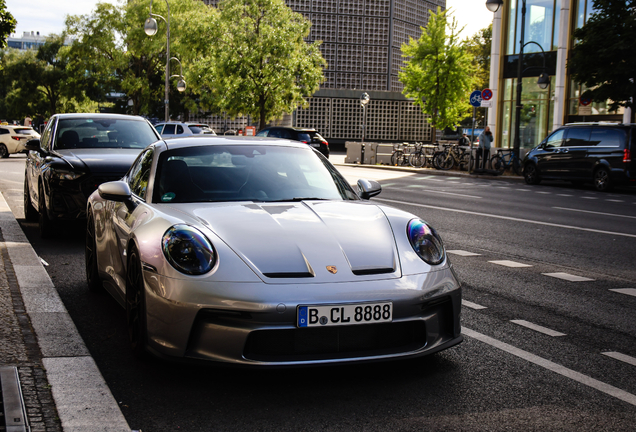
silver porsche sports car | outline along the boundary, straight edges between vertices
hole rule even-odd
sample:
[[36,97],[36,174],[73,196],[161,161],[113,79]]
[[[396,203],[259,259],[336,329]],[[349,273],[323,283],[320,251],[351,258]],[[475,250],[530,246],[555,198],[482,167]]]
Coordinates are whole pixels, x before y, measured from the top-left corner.
[[360,180],[355,191],[324,156],[300,142],[252,137],[195,137],[156,142],[143,150],[123,180],[101,184],[87,203],[86,269],[89,288],[96,290],[105,289],[125,307],[132,350],[142,356],[147,350],[161,357],[205,360],[239,365],[282,366],[382,360],[421,356],[445,349],[462,342],[460,327],[461,290],[438,234],[427,222],[412,214],[368,200],[382,191],[377,181]]

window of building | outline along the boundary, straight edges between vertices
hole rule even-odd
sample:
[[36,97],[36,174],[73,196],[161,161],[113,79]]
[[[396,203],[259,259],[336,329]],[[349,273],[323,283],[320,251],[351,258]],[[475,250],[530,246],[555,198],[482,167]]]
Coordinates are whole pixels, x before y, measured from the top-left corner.
[[[550,51],[556,48],[556,44],[558,37],[559,20],[561,4],[561,0],[526,0],[526,8],[524,34],[524,44],[531,41],[537,43],[545,51]],[[519,42],[521,35],[521,20],[522,0],[511,1],[508,15],[509,25],[506,54],[511,55],[519,53]],[[524,53],[539,52],[542,51],[536,44],[529,44],[524,47]]]

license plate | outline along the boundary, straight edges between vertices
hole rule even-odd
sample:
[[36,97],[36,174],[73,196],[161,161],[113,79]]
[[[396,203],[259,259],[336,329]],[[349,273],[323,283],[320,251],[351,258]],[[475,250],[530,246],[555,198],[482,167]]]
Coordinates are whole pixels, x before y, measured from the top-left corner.
[[343,304],[335,305],[305,306],[298,306],[297,319],[297,327],[335,326],[365,324],[388,322],[392,321],[392,302],[382,302],[380,303]]

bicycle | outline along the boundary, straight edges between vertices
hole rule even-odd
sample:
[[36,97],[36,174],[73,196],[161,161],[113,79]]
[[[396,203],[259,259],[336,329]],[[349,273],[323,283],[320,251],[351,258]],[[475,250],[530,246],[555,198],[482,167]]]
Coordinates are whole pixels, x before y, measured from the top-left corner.
[[432,166],[435,153],[434,151],[437,147],[433,145],[426,145],[422,143],[415,143],[415,150],[411,153],[409,161],[411,166],[418,168],[426,166]]
[[401,145],[397,145],[394,150],[391,156],[391,166],[406,166],[410,164],[409,160],[410,160],[411,153],[409,152],[410,144],[405,142]]
[[456,143],[448,146],[445,146],[444,150],[436,155],[434,161],[435,165],[441,170],[449,170],[457,165],[460,170],[466,170],[469,165],[469,154],[464,148],[460,148]]
[[498,149],[496,154],[490,159],[491,167],[500,175],[504,173],[506,169],[511,168],[515,174],[520,175],[521,171],[520,162],[518,158],[516,157],[513,149],[504,150],[502,149]]

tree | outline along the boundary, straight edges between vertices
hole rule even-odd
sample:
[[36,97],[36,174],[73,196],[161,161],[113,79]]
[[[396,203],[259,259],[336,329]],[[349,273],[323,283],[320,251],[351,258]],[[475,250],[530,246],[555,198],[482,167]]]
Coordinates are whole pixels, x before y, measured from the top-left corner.
[[438,6],[437,13],[431,11],[428,26],[422,29],[422,34],[419,40],[410,39],[409,43],[402,45],[403,57],[408,59],[405,66],[399,75],[400,80],[404,85],[403,93],[407,96],[414,99],[414,103],[420,105],[423,111],[431,116],[432,124],[439,129],[453,126],[457,123],[469,100],[468,94],[471,88],[471,57],[468,53],[466,47],[460,43],[455,19],[449,20],[449,14]]
[[283,0],[223,0],[219,5],[219,14],[216,21],[207,27],[213,34],[214,42],[202,53],[202,57],[189,75],[188,80],[210,91],[204,97],[207,105],[218,112],[226,112],[229,116],[250,115],[259,119],[261,130],[271,120],[291,112],[300,105],[306,105],[305,98],[317,91],[323,78],[322,68],[326,63],[319,50],[319,42],[308,43],[304,40],[309,34],[311,23],[300,14],[292,11]]
[[14,32],[17,23],[15,19],[11,13],[6,10],[6,5],[5,0],[0,0],[0,48],[5,48],[7,45],[6,39],[10,34]]
[[620,106],[632,108],[632,119],[634,119],[636,98],[636,55],[636,0],[594,0],[595,13],[591,15],[586,24],[573,33],[577,41],[570,53],[568,67],[575,81],[584,85],[588,88],[583,95],[599,102],[610,101],[610,108],[614,110]]
[[[129,108],[133,114],[160,115],[163,109],[166,55],[166,38],[165,23],[159,19],[159,31],[151,38],[144,33],[143,24],[149,13],[149,0],[127,2],[120,6],[99,2],[93,14],[82,16],[69,16],[66,21],[67,33],[78,38],[67,52],[74,88],[83,89],[91,99],[104,102],[113,94],[125,94],[125,99],[117,110],[126,112]],[[211,9],[199,0],[182,0],[170,2],[170,27],[171,57],[183,58],[181,54],[188,51],[188,47],[179,41],[183,34],[188,33],[190,22],[209,19]],[[186,109],[179,102],[188,97],[178,99],[172,96],[177,93],[172,80],[170,90],[171,112],[182,112]],[[155,2],[153,4],[153,12],[167,18],[168,14],[165,2]],[[173,75],[178,63],[174,61],[170,65]],[[128,107],[127,100],[132,101],[132,107]],[[190,66],[184,62],[186,70]]]
[[[492,40],[492,23],[487,27],[480,30],[464,42],[468,53],[472,58],[471,69],[473,84],[473,90],[482,90],[489,87],[490,75],[490,60]],[[472,107],[467,107],[464,116],[462,124],[472,128]],[[485,109],[476,109],[476,118],[478,123],[484,119]]]

